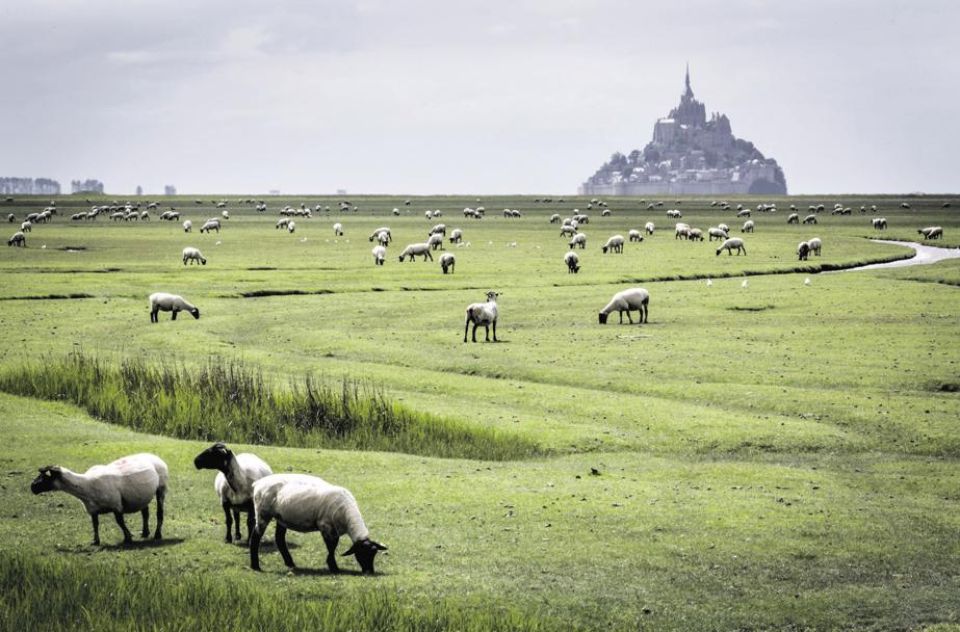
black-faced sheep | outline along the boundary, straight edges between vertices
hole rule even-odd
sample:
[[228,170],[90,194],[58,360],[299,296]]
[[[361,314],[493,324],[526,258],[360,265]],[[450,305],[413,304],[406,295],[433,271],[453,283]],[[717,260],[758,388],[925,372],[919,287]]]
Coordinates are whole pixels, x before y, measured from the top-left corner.
[[620,322],[622,325],[624,312],[627,313],[628,320],[632,325],[632,318],[630,312],[636,309],[639,313],[639,318],[638,325],[648,321],[649,292],[643,288],[633,288],[616,293],[611,300],[599,313],[599,324],[606,324],[610,313],[618,310]]
[[150,294],[149,300],[151,309],[150,316],[152,323],[158,323],[158,311],[167,311],[172,312],[172,316],[171,320],[176,320],[177,316],[180,311],[185,311],[193,315],[195,319],[200,319],[200,310],[178,295],[160,292]]
[[423,256],[424,261],[428,260],[433,261],[432,253],[430,253],[431,247],[429,243],[416,243],[414,244],[409,244],[402,252],[399,256],[399,261],[403,262],[406,257],[410,257],[411,262],[415,260],[417,255]]
[[26,246],[24,233],[22,231],[18,231],[11,236],[8,240],[8,246],[13,246],[24,247]]
[[578,246],[582,249],[586,249],[587,237],[585,233],[579,233],[574,235],[568,244],[571,250]]
[[371,251],[374,258],[375,265],[384,265],[386,255],[387,251],[385,246],[381,245],[377,245]]
[[182,252],[182,256],[183,264],[187,266],[188,262],[206,265],[207,261],[203,256],[200,250],[194,247],[185,247]]
[[736,249],[738,253],[738,257],[741,253],[746,255],[747,253],[743,240],[739,238],[731,238],[724,241],[722,245],[716,250],[716,255],[718,255],[724,250],[728,251],[728,255],[732,255],[732,251]]
[[810,248],[808,241],[803,241],[798,244],[797,248],[798,260],[803,261],[808,259]]
[[208,233],[213,230],[215,230],[219,233],[221,228],[221,224],[219,219],[209,219],[201,226],[200,231],[202,233]]
[[605,254],[609,252],[612,253],[618,253],[622,254],[623,250],[624,242],[625,241],[622,235],[618,234],[610,237],[602,248],[602,252]]
[[635,229],[630,229],[628,233],[628,240],[631,242],[642,242],[644,238],[640,231]]
[[443,274],[453,273],[455,266],[455,256],[451,253],[444,253],[440,258],[439,262],[442,270]]
[[498,316],[498,308],[496,300],[499,295],[496,291],[488,291],[486,302],[470,304],[466,309],[465,325],[463,342],[467,342],[467,334],[471,323],[473,324],[472,341],[476,343],[476,333],[477,327],[481,325],[485,327],[485,341],[490,342],[490,328],[493,327],[493,341],[498,343],[496,332],[496,327]]
[[253,484],[258,480],[273,473],[269,465],[257,456],[249,453],[234,454],[225,444],[218,442],[196,456],[193,463],[197,469],[212,469],[218,471],[213,484],[224,512],[226,527],[225,542],[230,543],[234,538],[230,528],[235,524],[235,540],[241,541],[240,520],[240,512],[247,512],[247,535],[249,540],[254,528],[255,516],[253,508]]
[[821,238],[815,237],[807,241],[809,247],[809,251],[819,256],[821,255],[822,243]]
[[942,227],[938,226],[930,226],[918,230],[919,234],[923,235],[924,240],[942,239],[943,235],[943,231]]
[[740,232],[747,233],[753,233],[755,229],[755,222],[752,220],[747,220],[743,225]]
[[578,255],[572,251],[568,251],[564,256],[564,261],[568,269],[568,273],[572,273],[575,274],[579,272],[580,268]]

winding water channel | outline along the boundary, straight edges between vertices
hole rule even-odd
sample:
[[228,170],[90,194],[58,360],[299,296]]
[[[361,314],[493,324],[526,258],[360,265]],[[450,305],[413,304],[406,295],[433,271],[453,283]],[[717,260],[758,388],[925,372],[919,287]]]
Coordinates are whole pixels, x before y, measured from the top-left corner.
[[885,263],[872,264],[839,270],[834,272],[845,272],[905,267],[919,265],[926,265],[949,259],[955,259],[960,258],[960,248],[949,248],[930,246],[915,242],[911,242],[871,239],[870,241],[877,243],[903,246],[912,248],[916,253],[913,257]]

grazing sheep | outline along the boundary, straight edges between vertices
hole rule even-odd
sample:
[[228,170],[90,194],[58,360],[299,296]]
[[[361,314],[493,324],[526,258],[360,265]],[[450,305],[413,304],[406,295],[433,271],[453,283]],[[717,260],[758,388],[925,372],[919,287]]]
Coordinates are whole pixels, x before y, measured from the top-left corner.
[[648,322],[648,309],[650,294],[645,288],[633,288],[616,293],[611,300],[599,313],[599,324],[607,324],[608,315],[614,311],[618,311],[619,315],[620,324],[622,324],[624,311],[627,313],[628,320],[632,325],[632,318],[630,312],[636,309],[639,313],[639,319],[638,324]]
[[12,237],[8,239],[8,246],[12,246],[25,247],[25,236],[22,231],[18,231],[12,235]]
[[605,209],[601,212],[601,216],[603,217],[607,217],[611,216],[612,212],[610,209]]
[[414,261],[417,255],[422,255],[425,261],[428,259],[433,262],[433,258],[430,252],[431,248],[430,243],[415,243],[413,244],[409,244],[402,252],[399,257],[399,261],[403,262],[406,257],[410,256],[410,261]]
[[582,249],[586,248],[587,237],[585,233],[578,233],[570,240],[569,245],[571,250],[578,246]]
[[872,222],[872,227],[876,230],[885,230],[887,227],[887,220],[883,216],[878,218],[873,218],[871,224]]
[[443,274],[453,273],[455,265],[455,256],[451,253],[444,253],[440,258],[439,262],[442,270]]
[[817,224],[818,222],[816,215],[812,214],[806,216],[803,220],[802,224]]
[[797,250],[798,258],[801,261],[807,260],[810,251],[810,247],[808,241],[803,241],[798,244]]
[[155,497],[157,504],[156,528],[153,537],[157,541],[162,538],[164,499],[167,487],[168,468],[160,458],[152,454],[142,453],[124,457],[106,465],[95,465],[81,475],[57,464],[39,468],[39,476],[31,482],[31,493],[36,494],[52,491],[64,491],[80,500],[91,517],[94,535],[92,544],[99,545],[99,514],[112,513],[123,534],[125,544],[132,542],[133,538],[124,521],[124,514],[138,512],[142,515],[142,537],[148,538],[149,504]]
[[714,239],[721,240],[727,239],[729,236],[727,232],[718,227],[711,227],[708,230],[709,241],[713,241]]
[[943,230],[941,226],[933,226],[929,227],[926,227],[918,230],[918,233],[923,235],[924,240],[942,239],[943,235]]
[[498,315],[498,308],[496,300],[500,294],[493,291],[487,291],[487,301],[483,303],[474,303],[469,305],[466,309],[464,336],[463,342],[467,342],[467,334],[470,324],[473,323],[472,341],[476,343],[476,331],[478,326],[483,325],[485,329],[486,336],[485,341],[490,342],[490,330],[491,324],[493,329],[493,341],[498,342],[496,334],[496,327]]
[[150,317],[152,323],[158,323],[158,311],[167,311],[172,312],[172,316],[171,320],[177,320],[177,314],[181,311],[185,311],[193,315],[195,319],[200,319],[200,310],[178,295],[160,292],[150,294],[149,299],[151,310]]
[[552,224],[556,223],[560,223],[561,219],[559,214],[552,214],[550,217],[550,223]]
[[288,222],[287,227],[288,233],[294,233],[296,229],[296,225],[295,221],[292,220]]
[[579,261],[579,257],[576,253],[572,251],[568,251],[564,256],[564,261],[568,269],[568,273],[578,273],[580,269]]
[[200,231],[202,233],[208,233],[213,230],[215,230],[219,233],[221,228],[221,224],[219,220],[214,218],[215,219],[209,219],[201,226]]
[[742,227],[741,232],[746,233],[753,233],[755,229],[755,222],[752,220],[747,220]]
[[333,485],[317,477],[300,474],[274,474],[260,479],[253,484],[253,503],[256,519],[256,525],[250,540],[251,569],[260,571],[259,554],[261,540],[270,522],[277,518],[275,542],[286,566],[292,569],[295,565],[286,543],[286,531],[290,529],[302,533],[320,531],[328,551],[326,562],[331,573],[340,572],[334,555],[341,535],[349,535],[353,544],[342,556],[354,555],[364,574],[373,574],[375,554],[388,548],[371,539],[354,497],[347,489]]
[[14,223],[16,219],[16,217],[14,213],[10,213],[7,215],[7,219],[8,223]]
[[573,236],[578,231],[575,227],[569,224],[566,224],[561,227],[560,234],[561,237],[568,236]]
[[630,229],[628,233],[628,240],[631,242],[641,242],[644,240],[643,236],[639,230],[634,229]]
[[339,222],[338,222],[333,224],[333,229],[335,237],[336,236],[343,236],[343,228],[341,223]]
[[446,225],[441,223],[442,224],[437,224],[432,227],[427,236],[438,234],[442,236],[446,236]]
[[25,221],[21,223],[20,230],[22,232],[32,232],[32,225],[33,225],[31,221]]
[[787,219],[787,223],[790,224],[799,224],[799,214],[797,213],[792,213],[788,215]]
[[378,265],[384,265],[386,255],[387,251],[385,246],[381,245],[377,245],[371,251],[373,255],[375,264]]
[[736,249],[739,257],[741,253],[745,255],[747,254],[743,240],[739,238],[731,238],[724,241],[722,245],[717,250],[715,255],[719,255],[724,250],[728,251],[728,255],[732,255],[732,251]]
[[809,247],[809,251],[819,256],[821,255],[822,243],[821,238],[815,237],[807,241]]
[[443,250],[443,235],[439,233],[434,233],[429,236],[428,243],[434,251],[438,249]]
[[224,209],[221,213],[222,218],[225,220],[229,220],[230,218],[229,211],[225,210]]
[[248,453],[235,454],[221,442],[217,442],[196,456],[194,460],[195,469],[209,469],[218,470],[214,483],[214,488],[218,496],[225,515],[226,529],[225,542],[230,543],[234,540],[230,529],[235,523],[235,538],[238,543],[241,539],[240,522],[240,512],[247,512],[247,535],[249,540],[253,531],[255,518],[253,508],[253,485],[257,480],[274,473],[269,465],[255,455]]
[[609,252],[622,254],[623,250],[624,242],[625,241],[622,235],[617,234],[609,238],[604,246],[602,246],[602,252],[605,254]]
[[368,239],[371,242],[375,240],[381,241],[381,245],[388,245],[382,243],[381,234],[385,234],[388,242],[392,240],[391,232],[389,227],[381,227],[374,230],[370,235]]
[[385,247],[389,244],[391,240],[389,235],[386,231],[382,231],[377,234],[377,240],[378,244]]
[[690,227],[687,232],[687,239],[691,241],[703,241],[703,237],[702,230],[698,228],[694,228]]
[[462,240],[462,229],[453,229],[449,238],[450,243],[460,243]]
[[288,217],[283,217],[277,221],[276,226],[275,224],[275,229],[286,228],[289,223],[292,220]]
[[682,217],[682,213],[678,210],[674,209],[671,209],[666,212],[667,217],[678,219]]
[[182,250],[183,264],[186,265],[190,262],[206,265],[206,260],[203,256],[200,250],[194,247],[187,247]]
[[739,211],[736,215],[737,218],[750,217],[752,212],[748,209],[744,209]]
[[655,226],[653,222],[647,222],[644,228],[645,232],[649,235],[653,235],[655,228]]
[[689,224],[681,222],[675,224],[675,239],[687,239],[690,228]]
[[721,230],[726,233],[729,233],[730,229],[728,225],[724,223],[717,224],[717,228]]

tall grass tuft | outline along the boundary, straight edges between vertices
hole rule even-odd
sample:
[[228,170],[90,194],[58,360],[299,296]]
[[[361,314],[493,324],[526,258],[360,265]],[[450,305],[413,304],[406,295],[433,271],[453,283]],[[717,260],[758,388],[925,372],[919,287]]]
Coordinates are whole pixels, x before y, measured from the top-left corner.
[[299,632],[303,630],[362,630],[431,631],[454,630],[475,631],[560,629],[558,623],[515,610],[479,610],[441,601],[425,604],[402,603],[395,592],[372,585],[368,592],[361,588],[347,598],[304,600],[250,582],[224,581],[212,575],[180,576],[173,581],[156,570],[37,557],[0,551],[0,629],[7,630],[266,630]]
[[140,431],[182,438],[291,446],[403,452],[417,455],[492,460],[513,460],[542,454],[540,448],[531,441],[513,435],[413,411],[389,399],[379,386],[345,377],[338,383],[324,382],[309,374],[291,381],[289,388],[276,388],[265,381],[261,370],[237,360],[219,362],[212,360],[197,368],[167,361],[151,362],[141,358],[128,358],[113,364],[77,351],[63,358],[44,358],[0,373],[0,390],[24,396],[71,402],[101,419]]

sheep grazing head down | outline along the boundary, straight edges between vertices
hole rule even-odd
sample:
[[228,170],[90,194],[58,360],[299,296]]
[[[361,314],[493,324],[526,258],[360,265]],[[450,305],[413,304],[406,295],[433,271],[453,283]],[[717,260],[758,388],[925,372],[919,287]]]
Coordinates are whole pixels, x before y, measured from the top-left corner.
[[32,481],[31,486],[31,492],[36,495],[46,492],[57,490],[56,482],[60,480],[62,473],[59,466],[46,466],[39,469],[39,476]]
[[196,319],[200,319],[200,310],[195,307],[187,311]]
[[377,552],[389,550],[385,546],[368,538],[354,543],[342,556],[347,556],[354,555],[363,573],[370,574],[374,574],[374,559]]
[[194,463],[196,469],[214,469],[222,472],[226,472],[233,453],[222,442],[217,442],[196,456]]
[[608,315],[607,313],[600,312],[599,315],[599,324],[605,324],[607,323]]

